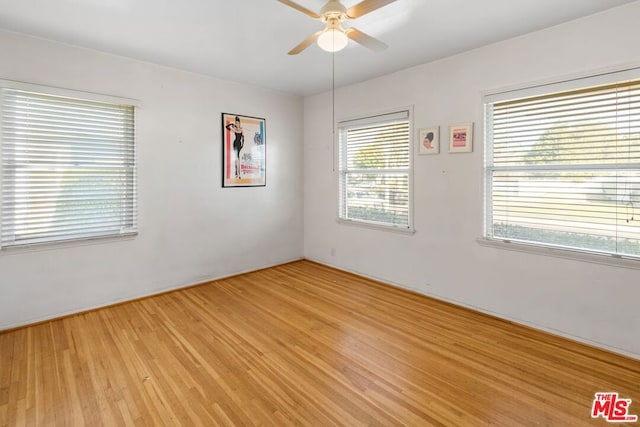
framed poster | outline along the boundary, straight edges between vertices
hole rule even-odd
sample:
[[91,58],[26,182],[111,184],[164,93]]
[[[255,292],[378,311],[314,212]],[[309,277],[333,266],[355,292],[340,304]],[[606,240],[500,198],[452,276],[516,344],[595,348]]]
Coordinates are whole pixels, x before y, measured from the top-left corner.
[[418,153],[422,155],[425,154],[438,154],[440,145],[439,140],[439,126],[431,126],[433,127],[423,128],[419,129],[419,134],[418,145],[419,149]]
[[222,113],[223,168],[222,187],[243,187],[266,186],[266,140],[265,135],[266,119],[227,113]]
[[451,125],[450,130],[449,153],[459,153],[472,152],[473,148],[473,123],[465,123],[467,124]]

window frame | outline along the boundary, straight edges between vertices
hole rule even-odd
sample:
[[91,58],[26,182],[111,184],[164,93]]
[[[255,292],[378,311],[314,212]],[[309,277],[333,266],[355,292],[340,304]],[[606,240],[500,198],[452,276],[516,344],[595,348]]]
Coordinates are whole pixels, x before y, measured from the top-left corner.
[[[0,79],[0,194],[2,194],[4,184],[3,179],[3,161],[2,156],[4,116],[2,109],[4,94],[4,89],[31,92],[47,96],[76,99],[82,101],[102,103],[117,105],[125,105],[133,108],[133,148],[132,152],[133,162],[132,194],[133,198],[131,205],[133,213],[133,227],[130,231],[97,235],[83,236],[74,238],[58,239],[50,239],[42,241],[35,241],[5,245],[0,242],[0,254],[23,249],[55,247],[61,245],[84,243],[92,241],[102,241],[130,239],[138,235],[139,226],[138,219],[138,164],[137,111],[140,106],[140,102],[133,99],[83,91],[10,80]],[[2,234],[2,220],[0,216],[0,237]]]
[[[627,268],[640,269],[640,256],[637,256],[551,244],[513,240],[506,238],[494,237],[489,235],[492,222],[493,199],[492,194],[493,148],[492,105],[502,101],[531,98],[561,92],[568,92],[597,86],[608,85],[640,79],[640,64],[628,64],[627,66],[600,70],[585,74],[578,74],[559,79],[548,80],[522,85],[482,92],[482,99],[484,110],[484,154],[483,171],[484,187],[482,226],[482,237],[477,238],[477,243],[483,246],[575,260]],[[579,166],[555,167],[559,170],[575,171],[584,168],[589,168],[589,163]],[[531,170],[535,169],[534,165]]]
[[[414,234],[414,182],[413,178],[414,162],[414,139],[413,106],[404,106],[351,117],[335,121],[335,136],[334,147],[336,151],[335,162],[336,181],[337,193],[337,210],[336,221],[340,224],[351,225],[359,227],[405,234]],[[341,183],[343,173],[347,173],[347,171],[343,171],[340,160],[342,156],[340,151],[344,148],[341,143],[341,133],[344,128],[360,124],[365,125],[374,125],[378,123],[382,124],[389,121],[389,117],[406,113],[408,125],[408,145],[409,165],[406,171],[408,175],[408,226],[402,226],[379,222],[345,218],[342,216],[343,196],[343,189]],[[384,171],[388,171],[385,169],[372,169],[367,172]]]

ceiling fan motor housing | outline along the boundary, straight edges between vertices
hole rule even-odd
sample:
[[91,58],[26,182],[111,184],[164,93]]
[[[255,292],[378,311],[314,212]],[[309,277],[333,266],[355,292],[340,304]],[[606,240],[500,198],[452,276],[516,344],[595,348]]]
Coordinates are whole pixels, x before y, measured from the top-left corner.
[[341,20],[346,18],[346,12],[347,10],[339,1],[335,0],[329,0],[323,7],[321,10],[321,14],[322,18],[325,22],[331,18]]

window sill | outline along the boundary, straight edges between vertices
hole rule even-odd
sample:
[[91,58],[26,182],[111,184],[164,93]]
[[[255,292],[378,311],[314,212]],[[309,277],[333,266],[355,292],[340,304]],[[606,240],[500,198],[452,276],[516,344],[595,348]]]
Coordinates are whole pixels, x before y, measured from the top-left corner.
[[408,235],[414,235],[416,231],[413,227],[407,228],[403,228],[384,225],[373,223],[362,222],[358,221],[348,220],[338,218],[336,221],[340,224],[372,229],[389,232]]
[[494,239],[486,238],[477,238],[476,240],[479,245],[498,249],[511,250],[532,254],[562,258],[571,260],[634,269],[640,269],[640,259],[613,255],[587,252],[583,252],[578,250],[564,249],[553,247]]
[[138,232],[134,232],[118,235],[89,237],[63,241],[57,241],[36,243],[8,246],[0,249],[0,256],[5,256],[16,255],[24,253],[45,251],[56,250],[93,245],[97,245],[106,244],[130,240],[134,239],[138,236]]

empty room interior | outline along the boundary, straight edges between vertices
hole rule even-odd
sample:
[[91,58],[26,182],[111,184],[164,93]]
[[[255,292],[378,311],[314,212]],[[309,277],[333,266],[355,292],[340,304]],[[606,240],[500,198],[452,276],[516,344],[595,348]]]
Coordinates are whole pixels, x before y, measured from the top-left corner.
[[539,426],[640,425],[640,0],[328,0],[153,1],[149,0],[0,0],[0,426],[276,425]]

